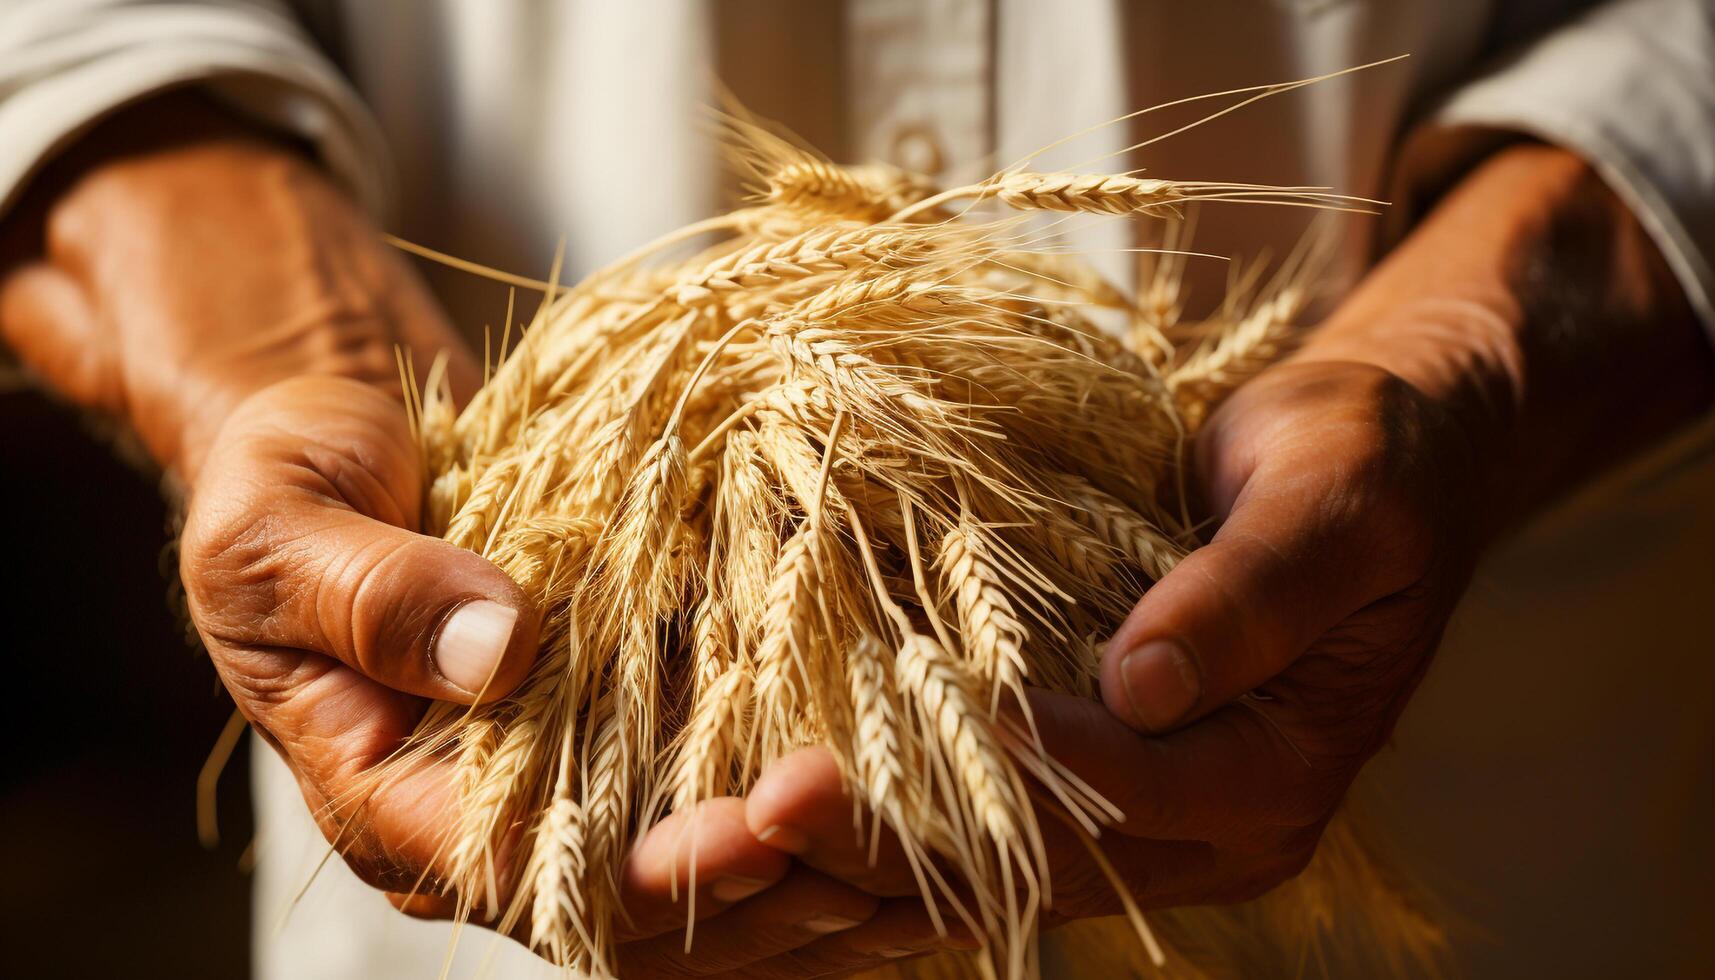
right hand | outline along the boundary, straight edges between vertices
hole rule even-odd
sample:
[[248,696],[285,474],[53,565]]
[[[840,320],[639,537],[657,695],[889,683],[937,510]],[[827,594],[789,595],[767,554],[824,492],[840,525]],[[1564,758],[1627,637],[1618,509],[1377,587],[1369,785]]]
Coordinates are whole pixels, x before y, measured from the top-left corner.
[[475,553],[417,533],[423,479],[399,403],[376,387],[342,378],[305,376],[276,383],[241,403],[219,430],[192,495],[181,542],[181,571],[191,616],[221,677],[245,716],[281,752],[323,831],[367,882],[392,891],[411,892],[442,841],[433,831],[456,806],[446,762],[431,759],[410,777],[373,785],[381,766],[413,732],[429,698],[465,704],[502,697],[523,679],[534,656],[538,617],[530,601],[505,573]]
[[[429,697],[463,704],[492,699],[520,682],[534,655],[538,620],[527,599],[500,570],[476,554],[405,529],[417,526],[422,477],[399,404],[381,391],[345,379],[306,377],[277,383],[240,404],[209,451],[184,530],[182,567],[193,618],[224,680],[248,718],[279,747],[323,831],[360,875],[414,915],[445,918],[455,909],[431,887],[447,821],[458,805],[451,761],[430,758],[406,776],[378,784],[374,775],[412,732]],[[743,801],[723,797],[657,824],[635,849],[620,881],[627,915],[620,925],[619,969],[627,976],[705,975],[787,961],[797,948],[870,919],[880,903],[865,892],[795,863],[748,831]],[[683,950],[692,881],[699,924],[692,954]]]
[[[120,419],[190,494],[180,570],[194,623],[240,711],[281,751],[331,839],[352,814],[327,804],[351,798],[359,781],[411,731],[427,696],[469,703],[492,668],[486,697],[502,696],[522,678],[533,656],[536,614],[514,582],[479,556],[416,534],[422,480],[404,421],[393,351],[402,345],[424,359],[446,351],[455,388],[468,393],[479,374],[473,359],[409,268],[385,247],[359,211],[305,159],[283,148],[239,135],[213,110],[181,97],[101,127],[37,186],[38,199],[9,220],[3,232],[11,245],[41,229],[38,252],[0,271],[0,331],[25,363],[64,398]],[[366,878],[392,881],[407,839],[429,837],[386,805],[404,786],[368,803],[371,829],[343,846]],[[154,136],[168,115],[195,135],[165,142]],[[472,645],[499,638],[480,665]]]
[[[290,150],[230,134],[231,122],[192,100],[163,98],[93,133],[62,167],[71,179],[40,180],[36,202],[9,217],[0,234],[7,244],[42,240],[0,267],[0,334],[45,382],[71,401],[119,418],[190,492],[180,566],[193,621],[237,707],[284,757],[323,831],[359,875],[417,914],[446,915],[448,904],[433,897],[434,861],[456,800],[448,761],[430,758],[403,777],[378,784],[376,768],[403,744],[432,698],[465,704],[502,697],[524,679],[535,653],[539,613],[506,574],[476,554],[418,533],[423,477],[403,411],[393,352],[403,346],[423,366],[445,352],[456,397],[474,391],[480,369],[418,279],[329,180]],[[875,908],[868,896],[803,869],[749,835],[740,800],[705,803],[692,836],[677,817],[647,835],[625,871],[623,890],[632,927],[621,960],[652,972],[708,972],[782,955],[820,935],[816,928],[865,920]],[[700,927],[697,954],[681,952],[690,855],[678,852],[694,835],[698,916],[719,915],[723,922]]]

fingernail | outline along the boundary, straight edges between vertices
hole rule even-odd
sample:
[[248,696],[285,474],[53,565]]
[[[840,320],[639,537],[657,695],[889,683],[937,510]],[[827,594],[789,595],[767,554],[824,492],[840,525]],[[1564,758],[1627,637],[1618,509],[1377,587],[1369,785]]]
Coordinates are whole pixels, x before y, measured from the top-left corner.
[[717,881],[711,888],[711,893],[716,900],[726,903],[734,903],[750,897],[767,888],[771,884],[767,880],[741,876],[726,876]]
[[757,834],[757,839],[778,850],[793,854],[802,854],[808,847],[808,839],[802,832],[790,827],[778,824],[769,826]]
[[474,600],[460,606],[447,618],[434,642],[431,656],[436,668],[448,681],[472,694],[480,692],[489,681],[508,646],[518,614],[517,609],[489,600]]
[[900,958],[913,955],[920,951],[914,949],[899,947],[893,947],[874,950],[873,954],[888,959],[896,958]]
[[1131,706],[1135,720],[1147,728],[1157,731],[1167,729],[1179,721],[1193,707],[1200,693],[1200,684],[1195,665],[1180,644],[1171,640],[1152,640],[1126,653],[1121,662],[1119,670],[1125,697]]
[[799,924],[802,929],[817,934],[828,934],[849,929],[861,924],[861,920],[856,920],[841,916],[830,914],[824,914],[804,920]]

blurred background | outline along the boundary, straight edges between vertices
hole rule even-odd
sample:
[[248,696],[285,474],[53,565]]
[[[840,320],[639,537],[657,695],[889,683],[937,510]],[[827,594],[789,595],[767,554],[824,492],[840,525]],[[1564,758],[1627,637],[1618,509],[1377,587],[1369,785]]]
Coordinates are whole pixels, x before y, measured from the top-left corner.
[[188,638],[171,589],[170,519],[154,476],[117,458],[111,440],[92,434],[77,414],[18,384],[9,384],[0,374],[0,519],[10,580],[0,591],[1,653],[15,677],[0,723],[0,863],[8,878],[0,891],[0,923],[8,975],[15,977],[247,978],[250,884],[242,868],[251,836],[246,751],[241,745],[218,783],[219,846],[207,850],[198,841],[195,803],[198,774],[233,710],[208,660]]
[[[1449,905],[1467,976],[1497,978],[1707,977],[1715,960],[1715,837],[1707,830],[1715,805],[1715,636],[1707,610],[1715,585],[1715,437],[1668,466],[1616,474],[1505,545],[1485,562],[1391,748],[1370,767],[1358,791],[1413,877]],[[197,778],[233,710],[206,657],[188,640],[173,591],[172,508],[162,503],[158,475],[131,463],[78,415],[8,376],[0,363],[0,532],[12,560],[0,567],[0,657],[20,674],[1,722],[9,747],[0,763],[0,977],[248,978],[251,930],[249,761],[245,739],[218,781],[219,844],[204,848],[197,836]],[[340,12],[350,23],[309,25],[379,115],[387,140],[411,162],[400,196],[418,202],[391,231],[520,272],[541,274],[558,235],[573,233],[573,264],[585,267],[713,206],[716,188],[684,183],[699,165],[648,166],[679,157],[633,149],[687,130],[687,121],[612,96],[682,86],[703,100],[704,75],[661,70],[690,62],[672,45],[590,44],[591,57],[556,57],[557,34],[491,14],[525,4],[436,4],[304,2],[292,7]],[[1219,4],[1115,5],[1135,46],[1123,92],[1067,83],[1069,65],[1093,78],[1125,48],[1085,45],[1057,64],[1050,31],[1032,30],[1025,15],[1054,18],[1058,5],[1015,3],[1003,73],[981,58],[979,89],[1018,113],[994,120],[1001,159],[1144,103],[1305,73],[1300,47],[1266,41],[1274,21],[1320,20],[1340,43],[1323,56],[1329,68],[1411,50],[1411,61],[1358,87],[1321,89],[1328,103],[1286,101],[1167,145],[1151,167],[1216,179],[1270,179],[1269,166],[1315,165],[1316,180],[1359,191],[1375,173],[1346,170],[1334,138],[1300,145],[1292,137],[1364,110],[1372,120],[1344,137],[1382,139],[1397,126],[1407,83],[1440,72],[1437,88],[1479,71],[1477,22],[1448,12],[1463,7],[1514,11],[1486,25],[1496,35],[1588,7],[1618,12],[1607,29],[1639,45],[1638,90],[1708,78],[1708,68],[1620,20],[1652,18],[1645,2],[1379,4],[1279,0],[1233,22],[1197,57],[1171,57]],[[773,0],[721,0],[714,73],[760,115],[791,119],[805,138],[839,159],[974,160],[946,140],[971,120],[957,99],[935,114],[931,89],[848,100],[848,37],[825,29],[824,7]],[[473,330],[505,310],[506,290],[490,281],[422,266],[457,322]],[[629,5],[590,3],[589,38],[624,25]],[[552,192],[592,172],[626,191],[560,198]],[[588,140],[572,128],[537,126],[543,105],[590,117]],[[1664,170],[1697,158],[1667,138],[1693,128],[1643,126],[1662,135]],[[1585,45],[1558,48],[1593,79],[1610,68]],[[1627,92],[1611,115],[1647,120],[1658,106]],[[445,65],[496,66],[458,90]],[[469,56],[511,31],[513,43],[491,62]],[[527,66],[563,65],[555,86],[535,82]],[[1220,228],[1210,214],[1198,240],[1220,251]],[[1677,5],[1683,25],[1715,3]],[[369,47],[342,52],[341,37],[372,39]],[[1261,219],[1247,210],[1232,220],[1253,232]],[[1093,156],[1082,144],[1053,166]]]

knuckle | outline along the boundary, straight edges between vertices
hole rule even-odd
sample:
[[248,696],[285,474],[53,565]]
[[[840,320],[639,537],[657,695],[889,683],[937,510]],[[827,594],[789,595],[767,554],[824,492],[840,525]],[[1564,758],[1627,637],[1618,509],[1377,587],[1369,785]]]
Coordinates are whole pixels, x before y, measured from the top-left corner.
[[43,228],[45,252],[51,259],[77,267],[86,264],[88,256],[87,244],[97,237],[98,222],[103,202],[99,199],[102,186],[99,175],[85,184],[85,189],[95,193],[71,195],[58,206],[49,209]]
[[291,653],[262,648],[214,644],[210,649],[224,683],[236,701],[265,724],[332,668],[331,664]]
[[380,315],[374,310],[359,309],[349,311],[338,317],[341,326],[349,326],[355,320],[360,329],[343,329],[314,335],[327,346],[320,353],[320,361],[327,370],[342,377],[357,380],[373,386],[391,381],[396,383],[398,368],[385,332],[378,329],[362,329],[380,321]]
[[286,560],[284,554],[295,537],[290,521],[242,495],[212,503],[194,500],[181,542],[180,570],[194,621],[205,636],[231,643],[254,643],[267,631],[265,626],[279,615],[289,599],[281,573]]
[[[1310,747],[1302,762],[1296,758],[1283,764],[1295,766],[1286,783],[1268,794],[1269,799],[1257,801],[1255,812],[1265,814],[1272,833],[1282,829],[1296,833],[1323,823],[1338,802],[1356,770],[1359,763],[1330,748],[1321,733],[1310,733],[1303,739]],[[1242,824],[1246,817],[1241,815],[1236,818]],[[1278,755],[1278,745],[1270,748]]]
[[401,461],[395,447],[378,445],[379,440],[364,439],[325,443],[308,443],[299,448],[297,464],[315,479],[320,492],[359,513],[398,527],[413,527],[417,518],[417,496],[411,492],[417,485],[415,473]]
[[1367,489],[1370,530],[1401,536],[1421,554],[1434,537],[1451,490],[1464,485],[1464,455],[1452,441],[1456,427],[1445,409],[1397,376],[1383,372],[1371,382],[1369,437],[1358,454],[1355,475]]
[[[284,476],[265,486],[255,471],[230,464],[193,498],[180,543],[180,571],[193,621],[206,639],[236,645],[272,644],[301,647],[305,636],[321,635],[331,644],[350,643],[361,651],[360,636],[423,628],[436,611],[399,601],[420,566],[431,560],[428,540],[406,542],[352,523],[353,510],[396,525],[411,517],[386,481],[370,471],[362,454],[303,444],[278,446],[272,461]],[[303,507],[303,494],[337,506]]]
[[268,467],[272,487],[282,486],[344,505],[359,513],[400,526],[408,526],[415,522],[420,494],[420,462],[402,407],[372,384],[359,383],[348,378],[309,376],[280,381],[249,398],[236,409],[227,429],[241,430],[243,435],[226,441],[245,443],[231,469],[244,476],[246,468]]
[[1290,773],[1272,807],[1284,824],[1303,827],[1326,818],[1362,765],[1380,746],[1376,735],[1384,709],[1397,695],[1376,663],[1378,656],[1364,651],[1348,657],[1320,656],[1301,658],[1291,679],[1278,679],[1264,689],[1274,704],[1256,706],[1258,711],[1267,709],[1268,743],[1257,748]]
[[393,890],[387,864],[375,839],[364,824],[361,806],[355,804],[337,805],[332,801],[337,799],[319,779],[308,779],[299,774],[305,801],[322,836],[337,852],[344,863],[364,883],[381,890]]
[[1433,563],[1442,538],[1444,496],[1463,483],[1447,471],[1448,454],[1438,449],[1443,424],[1425,398],[1402,380],[1379,369],[1362,375],[1359,395],[1345,400],[1342,408],[1327,421],[1326,435],[1336,452],[1320,452],[1318,467],[1328,467],[1333,489],[1321,502],[1327,526],[1361,547],[1366,565],[1394,569],[1392,584],[1401,589],[1422,577]]

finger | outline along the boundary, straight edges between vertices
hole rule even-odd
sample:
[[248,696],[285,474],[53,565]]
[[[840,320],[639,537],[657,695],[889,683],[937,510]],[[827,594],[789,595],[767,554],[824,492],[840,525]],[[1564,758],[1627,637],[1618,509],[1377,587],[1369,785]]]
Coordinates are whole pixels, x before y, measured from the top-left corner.
[[[1041,916],[1043,928],[1078,919],[1129,914],[1128,902],[1140,910],[1208,903],[1218,899],[1227,889],[1228,852],[1219,845],[1199,840],[1164,840],[1130,835],[1131,827],[1106,828],[1094,836],[1072,823],[1044,817],[1042,830],[1051,873],[1051,890]],[[1091,849],[1103,855],[1099,862]]]
[[[945,949],[973,950],[981,945],[955,922],[948,924],[954,934],[945,937],[937,932],[934,921],[920,900],[908,898],[882,899],[879,909],[869,920],[849,930],[823,937],[761,965],[772,973],[811,977],[837,976],[870,969]],[[753,976],[760,971],[753,969],[745,975]]]
[[385,897],[395,909],[414,918],[429,920],[450,920],[456,916],[458,905],[456,899],[448,896],[418,892],[386,892]]
[[437,865],[444,853],[445,814],[454,809],[458,797],[452,764],[434,756],[403,763],[396,755],[421,718],[422,702],[361,675],[352,668],[316,654],[270,648],[246,649],[211,643],[208,652],[242,713],[265,735],[293,772],[313,817],[327,839],[365,882],[385,890],[429,896],[438,893]]
[[762,775],[746,797],[745,818],[753,834],[766,844],[797,857],[801,862],[878,896],[918,895],[918,880],[896,835],[884,825],[877,826],[873,816],[860,820],[832,753],[823,746],[800,750],[775,762]]
[[[1098,704],[1083,698],[1043,693],[1031,702],[1049,754],[1068,763],[1128,817],[1117,832],[1102,835],[1098,842],[1139,904],[1158,906],[1205,896],[1216,854],[1208,844],[1130,839],[1127,833],[1194,838],[1208,821],[1216,830],[1243,827],[1254,803],[1250,792],[1284,795],[1296,785],[1281,776],[1278,755],[1266,756],[1277,768],[1234,768],[1249,784],[1168,798],[1164,793],[1197,769],[1191,764],[1162,771],[1142,769],[1149,756],[1135,747],[1146,742]],[[759,836],[799,856],[799,860],[877,895],[918,896],[919,889],[894,836],[874,867],[867,862],[868,850],[853,833],[852,804],[842,791],[836,764],[824,748],[797,751],[768,768],[747,797],[746,820]],[[1125,909],[1107,872],[1092,857],[1080,832],[1045,814],[1040,825],[1052,876],[1051,915],[1077,916],[1118,914]],[[851,932],[850,945],[819,942],[835,961],[858,960],[887,944],[885,927],[872,923]],[[958,949],[974,945],[970,930],[953,908],[942,906],[939,917],[951,935],[945,942]],[[900,957],[919,951],[924,934],[904,930],[897,937]],[[919,897],[893,899],[910,903],[921,912],[928,935],[935,929]],[[869,928],[881,930],[870,944]],[[1303,766],[1294,754],[1291,766]]]
[[340,379],[302,378],[276,385],[247,400],[225,424],[197,484],[184,534],[181,561],[191,613],[206,638],[236,646],[293,648],[326,654],[399,691],[463,704],[498,698],[521,682],[534,656],[538,619],[532,604],[506,573],[473,552],[404,529],[416,526],[422,487],[417,457],[400,405],[372,387]]
[[1100,705],[1081,697],[1031,690],[1031,708],[1044,746],[1050,756],[1060,760],[1124,815],[1115,828],[1125,835],[1169,841],[1225,841],[1256,833],[1312,823],[1325,815],[1325,790],[1337,793],[1335,771],[1325,773],[1294,748],[1278,726],[1248,705],[1232,705],[1183,730],[1156,737],[1140,737]]
[[792,861],[786,855],[756,840],[744,822],[744,802],[736,798],[719,798],[703,802],[689,812],[670,815],[651,829],[628,858],[621,881],[621,896],[626,915],[620,926],[622,940],[649,937],[683,929],[689,920],[709,917],[770,887],[786,875]]
[[72,276],[47,262],[31,262],[0,277],[0,337],[26,364],[54,388],[75,403],[115,414],[123,407],[113,401],[122,389],[115,375],[117,363],[110,344],[106,343],[85,290]]
[[1164,732],[1203,716],[1268,681],[1336,623],[1373,600],[1408,586],[1412,576],[1402,563],[1378,562],[1375,536],[1362,530],[1371,524],[1351,506],[1331,501],[1325,483],[1259,467],[1211,544],[1193,552],[1146,593],[1113,638],[1102,661],[1102,699],[1114,714],[1142,732]]
[[621,947],[621,974],[627,976],[704,975],[751,968],[756,964],[811,943],[819,938],[856,927],[874,915],[880,902],[873,896],[808,868],[795,867],[777,884],[696,927],[687,956],[684,934],[658,936]]

